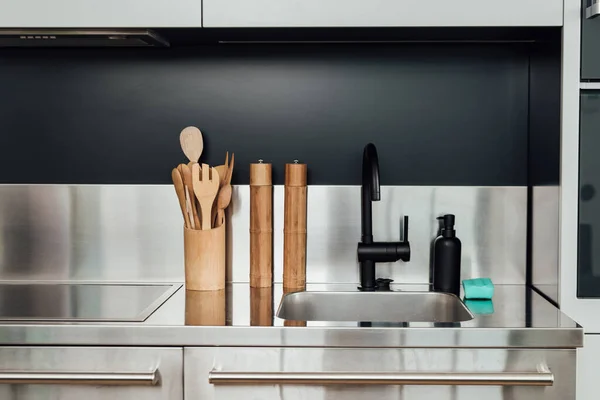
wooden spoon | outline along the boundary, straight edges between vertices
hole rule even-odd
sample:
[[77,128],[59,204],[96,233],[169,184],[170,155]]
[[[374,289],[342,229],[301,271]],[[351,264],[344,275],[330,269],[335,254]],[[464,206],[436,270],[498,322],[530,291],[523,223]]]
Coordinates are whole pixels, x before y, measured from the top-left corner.
[[225,180],[227,176],[227,165],[219,165],[214,167],[218,172],[220,177],[220,187],[223,187],[225,184]]
[[195,127],[191,126],[183,129],[180,135],[180,141],[181,147],[184,153],[190,162],[198,163],[203,150],[203,139],[201,131]]
[[194,194],[193,182],[192,178],[192,174],[191,170],[187,164],[181,164],[177,167],[181,174],[185,186],[188,190],[191,204],[192,217],[194,224],[194,229],[200,229],[201,224],[196,205],[196,198]]
[[[217,170],[214,168],[210,168],[207,164],[203,164],[201,169],[199,164],[193,164],[192,171],[192,176],[194,191],[200,205],[202,217],[202,230],[211,230],[211,223],[212,207],[219,189],[220,179]],[[202,173],[202,177],[200,179],[200,173]]]
[[186,228],[191,228],[191,224],[186,208],[186,202],[185,187],[180,173],[176,167],[172,171],[172,178],[173,182],[180,206],[184,219]]
[[215,228],[219,223],[219,221],[222,221],[224,217],[224,210],[229,206],[232,196],[232,189],[231,185],[227,184],[221,188],[218,194],[216,204],[217,202],[216,210],[217,210],[213,218]]

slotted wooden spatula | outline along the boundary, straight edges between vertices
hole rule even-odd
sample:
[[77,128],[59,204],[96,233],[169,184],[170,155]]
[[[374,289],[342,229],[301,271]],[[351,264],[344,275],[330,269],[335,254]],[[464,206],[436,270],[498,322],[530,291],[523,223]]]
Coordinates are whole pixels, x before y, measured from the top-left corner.
[[201,213],[202,230],[210,230],[212,221],[211,216],[212,208],[214,201],[219,189],[220,180],[218,172],[215,168],[211,168],[206,164],[202,164],[201,168],[199,164],[192,164],[192,176],[194,192],[200,205]]

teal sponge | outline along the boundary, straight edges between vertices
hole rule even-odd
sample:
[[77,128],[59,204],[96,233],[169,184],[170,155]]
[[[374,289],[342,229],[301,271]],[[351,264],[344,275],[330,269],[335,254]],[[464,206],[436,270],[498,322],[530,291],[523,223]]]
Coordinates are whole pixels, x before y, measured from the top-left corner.
[[464,290],[464,299],[492,299],[494,292],[494,286],[490,278],[478,278],[476,279],[463,280],[462,283]]

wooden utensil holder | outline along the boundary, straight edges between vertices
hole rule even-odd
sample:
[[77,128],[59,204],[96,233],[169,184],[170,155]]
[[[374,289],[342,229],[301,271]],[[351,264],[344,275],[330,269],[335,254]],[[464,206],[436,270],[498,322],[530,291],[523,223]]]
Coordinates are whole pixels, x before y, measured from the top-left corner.
[[218,227],[208,230],[193,230],[184,227],[184,253],[186,290],[203,291],[211,291],[220,290],[225,288],[226,273],[226,225],[224,220]]

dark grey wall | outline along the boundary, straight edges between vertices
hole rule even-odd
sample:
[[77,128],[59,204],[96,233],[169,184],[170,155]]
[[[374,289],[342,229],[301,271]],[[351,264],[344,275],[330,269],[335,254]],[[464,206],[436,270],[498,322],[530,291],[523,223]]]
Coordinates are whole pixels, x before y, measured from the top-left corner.
[[235,183],[248,183],[248,163],[261,158],[274,163],[277,184],[282,182],[283,165],[296,159],[309,164],[311,184],[359,184],[362,147],[371,140],[378,146],[382,184],[465,185],[527,185],[529,46],[525,44],[493,44],[283,45],[213,45],[174,49],[17,49],[0,51],[0,183],[169,183],[171,168],[184,160],[179,148],[178,134],[183,127],[196,124],[203,131],[205,140],[204,162],[221,164],[226,150],[236,153]]
[[529,146],[529,181],[532,186],[558,185],[560,170],[560,120],[561,104],[560,100],[561,88],[561,70],[560,59],[561,51],[560,47],[552,44],[539,44],[531,48],[530,59],[530,90],[529,97],[530,101]]

